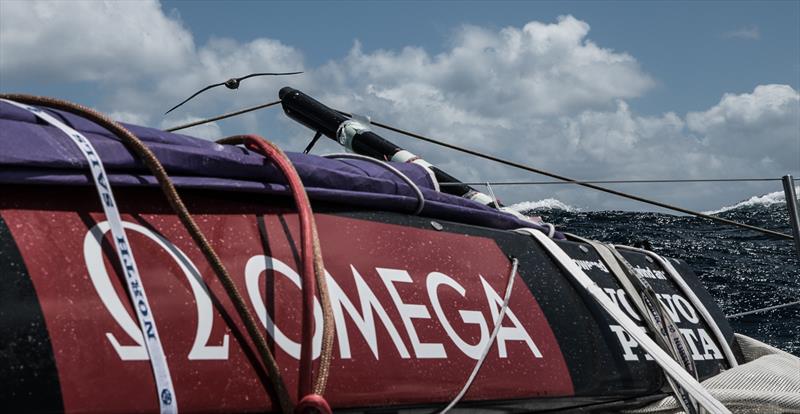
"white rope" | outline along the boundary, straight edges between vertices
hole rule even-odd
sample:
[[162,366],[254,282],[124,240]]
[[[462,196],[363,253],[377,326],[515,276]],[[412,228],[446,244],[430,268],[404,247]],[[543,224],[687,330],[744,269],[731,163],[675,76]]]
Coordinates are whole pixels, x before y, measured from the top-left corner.
[[494,202],[495,207],[499,207],[500,205],[498,200],[489,182],[486,182],[485,184],[489,192],[492,199],[493,204]]
[[594,281],[581,270],[567,254],[553,241],[536,229],[522,228],[514,231],[533,236],[550,255],[581,287],[585,289],[612,318],[648,353],[659,366],[711,414],[730,414],[729,410],[711,395],[697,380],[685,370],[663,350],[629,317],[620,310]]
[[423,167],[428,174],[430,178],[435,191],[441,192],[440,184],[433,169],[434,166],[428,162],[412,153],[406,150],[400,150],[393,155],[389,161],[395,162],[416,164]]
[[157,329],[155,319],[141,280],[131,246],[124,231],[121,217],[102,162],[94,147],[86,137],[48,113],[38,108],[3,99],[2,101],[26,110],[65,133],[79,149],[87,161],[104,212],[110,227],[115,247],[121,268],[126,273],[127,291],[137,317],[148,354],[156,385],[160,411],[165,414],[177,413],[177,402],[169,369]]
[[[635,281],[638,286],[631,294],[639,294],[645,307],[640,312],[651,315],[648,319],[651,331],[657,336],[656,341],[694,378],[699,380],[696,365],[693,358],[688,350],[688,345],[685,337],[681,334],[677,325],[669,316],[665,304],[660,301],[651,285],[641,275],[634,271],[632,266],[613,245],[603,245],[604,249],[608,251],[624,270],[622,277]],[[702,411],[690,395],[670,376],[666,376],[669,383],[685,412],[689,414],[695,414]]]
[[337,159],[341,158],[362,160],[382,166],[402,179],[406,184],[410,186],[417,196],[417,206],[413,214],[418,215],[421,213],[425,205],[425,199],[423,194],[419,187],[409,177],[393,166],[386,162],[370,157],[352,153],[334,153],[323,155],[324,158]]
[[[570,239],[578,240],[591,246],[600,257],[628,296],[634,303],[635,308],[650,331],[656,341],[664,349],[671,353],[672,357],[696,378],[696,367],[693,361],[686,351],[687,346],[677,327],[671,319],[665,315],[666,311],[663,304],[659,303],[651,286],[634,272],[630,264],[612,245],[608,245],[571,234],[567,234]],[[682,408],[688,413],[697,413],[697,405],[686,392],[669,376],[665,376],[668,382]],[[635,287],[632,278],[640,285]]]
[[678,271],[674,268],[670,262],[659,255],[653,252],[643,249],[620,245],[616,245],[615,247],[643,253],[657,261],[670,277],[678,286],[683,294],[687,297],[696,310],[700,313],[706,323],[711,330],[722,350],[728,363],[731,368],[735,367],[739,365],[732,351],[721,330],[713,317],[712,317],[703,303],[685,281]]
[[494,343],[500,328],[509,304],[511,293],[513,289],[514,281],[518,267],[519,260],[513,257],[512,262],[512,269],[508,279],[507,285],[502,306],[498,315],[495,321],[493,330],[486,345],[483,350],[481,355],[467,380],[461,390],[455,397],[439,414],[444,414],[448,412],[462,399],[469,389],[477,375]]

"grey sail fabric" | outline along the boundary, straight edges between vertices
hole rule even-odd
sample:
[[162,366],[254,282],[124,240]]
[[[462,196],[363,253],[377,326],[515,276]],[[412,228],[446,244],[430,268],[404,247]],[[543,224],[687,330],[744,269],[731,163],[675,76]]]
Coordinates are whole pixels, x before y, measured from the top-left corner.
[[[701,382],[709,392],[734,413],[753,414],[800,413],[800,358],[744,335],[736,334],[736,340],[746,358],[743,364]],[[624,411],[631,414],[670,414],[683,412],[677,401],[672,397],[668,397],[636,410]]]

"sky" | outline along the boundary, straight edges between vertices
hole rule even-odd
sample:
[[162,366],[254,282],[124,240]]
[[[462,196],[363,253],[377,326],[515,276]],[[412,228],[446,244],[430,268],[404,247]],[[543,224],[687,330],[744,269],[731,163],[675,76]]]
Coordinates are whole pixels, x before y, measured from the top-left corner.
[[[127,122],[163,128],[276,99],[281,86],[291,85],[333,107],[578,179],[677,179],[800,176],[800,1],[765,2],[397,2],[29,1],[1,0],[0,5],[0,89],[4,91],[54,96],[89,105]],[[752,183],[617,185],[613,187],[696,210],[713,210],[756,195],[780,190],[780,182]],[[290,151],[301,151],[313,134],[275,108],[187,130],[188,134],[210,140],[238,133],[258,133]],[[375,131],[465,181],[539,180],[544,178],[377,130]],[[504,203],[553,198],[582,209],[655,210],[647,206],[586,189],[551,185],[493,188]],[[247,79],[237,91],[220,88],[204,93],[167,116],[162,113],[205,85],[254,72],[304,70],[305,74],[291,77]],[[334,142],[322,141],[315,153],[341,151]]]

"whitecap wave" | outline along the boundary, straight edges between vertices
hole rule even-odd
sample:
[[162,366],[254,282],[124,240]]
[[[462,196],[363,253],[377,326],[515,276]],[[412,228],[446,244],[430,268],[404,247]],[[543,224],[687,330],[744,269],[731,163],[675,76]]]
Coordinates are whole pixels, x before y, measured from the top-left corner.
[[569,212],[574,212],[579,211],[579,209],[553,198],[549,198],[537,201],[526,201],[514,204],[506,208],[522,213],[523,212],[528,212],[536,210],[563,210]]
[[[786,200],[784,191],[779,191],[752,197],[751,198],[740,202],[730,206],[721,207],[721,209],[703,212],[706,214],[717,214],[745,207],[756,207],[761,206],[765,207],[777,204],[785,204]],[[800,186],[795,186],[795,191],[800,194]]]

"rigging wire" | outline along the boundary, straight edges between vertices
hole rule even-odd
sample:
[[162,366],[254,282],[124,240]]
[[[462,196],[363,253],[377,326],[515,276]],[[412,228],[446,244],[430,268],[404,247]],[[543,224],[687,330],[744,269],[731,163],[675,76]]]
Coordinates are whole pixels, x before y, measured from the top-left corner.
[[239,110],[232,112],[209,118],[204,119],[166,129],[164,130],[168,132],[172,132],[208,123],[224,119],[257,110],[270,107],[281,103],[281,99],[276,101],[270,102]]
[[[478,185],[488,185],[506,186],[523,185],[546,185],[555,184],[559,185],[570,184],[617,184],[640,183],[682,183],[705,182],[758,182],[781,181],[781,178],[761,178],[729,178],[707,179],[650,179],[628,180],[586,180],[564,181],[503,181],[448,183],[440,183],[439,186]],[[228,118],[261,109],[267,108],[281,103],[281,99],[263,104],[250,107],[213,117],[165,129],[165,131],[172,132]],[[308,153],[309,147],[303,152]],[[319,139],[316,135],[314,139]]]
[[[622,180],[587,180],[565,181],[490,181],[488,184],[499,186],[531,185],[566,184],[619,184],[642,183],[692,183],[715,182],[752,182],[781,181],[781,178],[721,178],[719,179],[644,179]],[[480,182],[442,183],[439,186],[468,185],[486,185],[488,182],[482,181]]]
[[792,302],[771,306],[756,309],[744,312],[734,314],[730,315],[726,315],[726,318],[736,318],[753,314],[769,311],[782,308],[788,307],[796,305],[800,305],[800,300]]
[[417,204],[412,213],[414,215],[419,215],[423,210],[425,206],[425,198],[418,185],[405,174],[387,162],[371,157],[359,154],[351,153],[334,153],[322,155],[323,158],[336,159],[352,159],[366,161],[380,166],[388,170],[394,174],[407,184],[414,192],[417,199]]
[[[793,240],[793,237],[787,234],[710,215],[642,197],[597,185],[599,182],[577,180],[520,163],[441,141],[372,120],[371,124],[391,131],[443,147],[516,168],[557,179],[569,184],[575,184],[622,197],[676,211],[717,222],[754,231],[784,239]],[[275,105],[282,101],[278,100],[270,103],[248,108],[222,115],[171,128],[166,130],[170,132],[230,117]],[[769,181],[773,179],[756,178],[758,179],[724,179],[706,180],[712,182],[717,180],[724,181]],[[685,182],[676,180],[659,180],[656,182]],[[336,111],[346,116],[353,117],[349,112]],[[657,180],[626,180],[632,182],[644,182]],[[469,185],[486,185],[485,181],[480,183],[465,183]],[[554,184],[557,182],[541,182],[541,184]],[[502,185],[524,185],[520,184],[499,184]]]
[[519,264],[519,259],[512,257],[512,269],[507,281],[506,289],[500,310],[494,322],[494,327],[487,342],[482,351],[481,354],[469,376],[459,392],[451,401],[439,414],[446,414],[461,400],[468,391],[484,363],[487,356],[495,341],[503,322],[506,312],[508,308],[513,287]]
[[[791,235],[710,215],[639,196],[590,183],[584,182],[517,162],[438,140],[398,128],[372,120],[371,124],[385,129],[433,144],[516,168],[535,173],[582,186],[648,204],[710,220],[759,232],[784,239],[793,240]],[[350,117],[351,115],[345,112],[339,111],[342,115]]]

